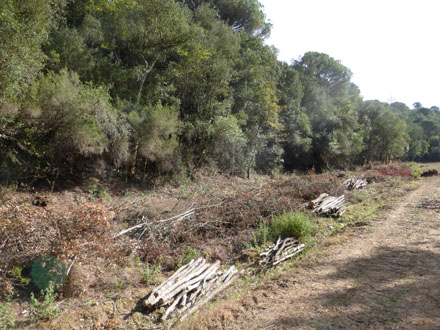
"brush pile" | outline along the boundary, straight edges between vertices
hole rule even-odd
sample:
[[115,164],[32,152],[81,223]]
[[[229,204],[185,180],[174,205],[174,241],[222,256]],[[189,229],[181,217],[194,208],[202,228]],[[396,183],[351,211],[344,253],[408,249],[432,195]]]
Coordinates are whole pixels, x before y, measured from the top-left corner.
[[435,210],[436,212],[440,212],[440,201],[438,200],[426,200],[417,206],[420,208]]
[[366,180],[361,178],[359,179],[351,178],[344,181],[343,184],[348,190],[362,189],[364,187],[368,184]]
[[345,201],[344,194],[339,197],[330,196],[324,192],[317,198],[313,200],[309,203],[309,208],[313,209],[313,212],[319,215],[338,217],[342,216],[343,213],[345,213],[347,207]]
[[289,259],[300,253],[305,247],[305,244],[300,244],[300,242],[293,238],[288,238],[282,239],[279,237],[276,243],[275,243],[262,253],[259,255],[264,258],[260,262],[261,266],[269,267],[273,267],[284,261]]
[[423,177],[427,177],[434,176],[438,175],[438,171],[434,169],[432,170],[425,171],[420,175]]
[[181,319],[188,315],[213,298],[218,293],[231,284],[237,272],[236,266],[231,266],[227,271],[219,271],[220,261],[210,264],[203,258],[199,258],[178,269],[172,276],[152,291],[148,298],[143,301],[143,305],[150,309],[158,309],[166,306],[166,309],[161,316],[162,321],[168,318],[172,315],[184,314]]

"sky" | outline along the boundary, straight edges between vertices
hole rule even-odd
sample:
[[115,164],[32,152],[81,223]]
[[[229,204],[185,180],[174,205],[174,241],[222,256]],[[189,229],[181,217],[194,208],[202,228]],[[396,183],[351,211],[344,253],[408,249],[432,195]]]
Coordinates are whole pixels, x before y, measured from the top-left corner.
[[384,102],[402,102],[411,107],[416,102],[420,102],[424,107],[440,106],[440,0],[258,0],[264,7],[265,16],[273,25],[271,35],[265,42],[278,48],[278,59],[290,63],[292,59],[296,60],[307,51],[315,51],[325,53],[338,60],[353,72],[352,80],[360,89],[364,100],[377,99]]

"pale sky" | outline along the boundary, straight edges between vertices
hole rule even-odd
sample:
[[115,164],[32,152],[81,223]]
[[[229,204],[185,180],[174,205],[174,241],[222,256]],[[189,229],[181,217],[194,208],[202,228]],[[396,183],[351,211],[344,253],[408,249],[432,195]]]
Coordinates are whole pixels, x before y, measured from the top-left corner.
[[290,63],[292,59],[297,59],[309,50],[325,53],[338,60],[353,72],[352,81],[359,86],[364,100],[375,99],[385,102],[400,101],[411,107],[414,102],[421,102],[425,107],[440,106],[440,0],[258,0],[264,7],[264,12],[273,25],[271,36],[265,43],[275,46],[279,50],[278,59]]

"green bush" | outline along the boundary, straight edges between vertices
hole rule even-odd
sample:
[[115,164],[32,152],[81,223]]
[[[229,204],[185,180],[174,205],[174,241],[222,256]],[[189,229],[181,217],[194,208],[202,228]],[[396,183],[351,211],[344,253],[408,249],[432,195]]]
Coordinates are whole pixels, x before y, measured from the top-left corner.
[[269,229],[269,235],[271,240],[275,241],[278,237],[285,238],[290,237],[294,237],[302,241],[311,236],[316,230],[316,225],[311,221],[309,216],[303,213],[299,212],[287,212],[289,213],[284,213],[278,216],[273,217],[271,225]]
[[111,199],[111,198],[107,191],[105,187],[98,183],[94,184],[92,183],[87,183],[88,193],[89,191],[90,196],[90,200],[93,201],[96,199]]

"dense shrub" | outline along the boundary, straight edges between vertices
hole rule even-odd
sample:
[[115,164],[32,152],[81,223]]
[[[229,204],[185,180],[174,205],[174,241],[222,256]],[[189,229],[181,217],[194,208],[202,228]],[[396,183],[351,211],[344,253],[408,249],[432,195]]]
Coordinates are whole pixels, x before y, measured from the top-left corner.
[[312,235],[316,230],[316,226],[310,219],[310,217],[303,213],[299,212],[287,212],[289,213],[284,213],[278,216],[273,217],[271,225],[269,229],[270,239],[274,241],[279,237],[284,238],[290,237],[294,237],[300,240],[303,240]]

